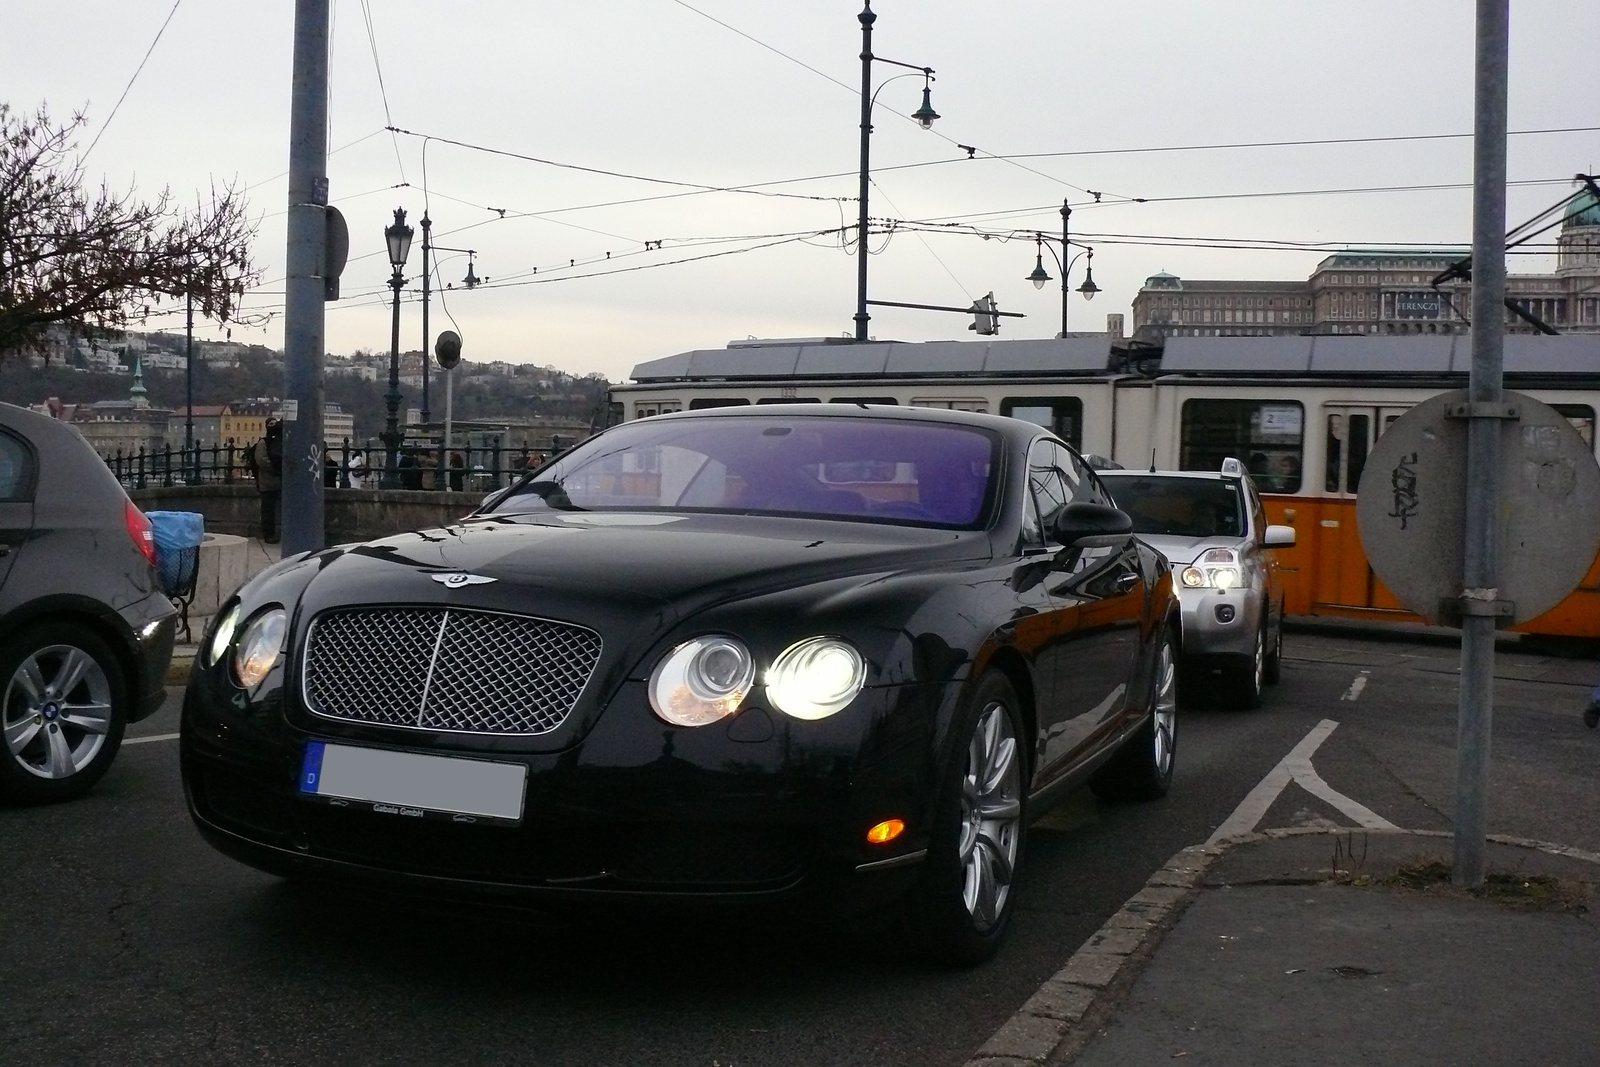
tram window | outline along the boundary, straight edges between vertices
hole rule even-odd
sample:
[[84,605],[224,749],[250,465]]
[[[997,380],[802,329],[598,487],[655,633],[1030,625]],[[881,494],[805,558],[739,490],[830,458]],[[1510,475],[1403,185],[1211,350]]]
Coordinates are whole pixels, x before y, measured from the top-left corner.
[[1555,411],[1567,418],[1580,435],[1592,452],[1594,447],[1595,415],[1594,409],[1586,405],[1552,404]]
[[1220,470],[1224,458],[1244,458],[1259,487],[1266,492],[1294,493],[1300,489],[1303,452],[1304,408],[1298,401],[1286,400],[1189,399],[1183,405],[1181,424],[1180,470]]
[[897,400],[891,397],[855,396],[831,397],[829,403],[899,406]]
[[1325,492],[1336,493],[1341,489],[1342,463],[1342,453],[1341,444],[1345,437],[1344,415],[1337,413],[1333,413],[1328,415],[1328,425],[1326,443],[1326,461]]
[[761,398],[756,401],[757,405],[789,404],[808,403],[820,403],[820,398],[802,397],[770,397],[768,398]]
[[743,398],[725,397],[707,397],[694,399],[690,403],[690,410],[700,410],[736,406],[744,406],[749,404],[749,400]]
[[1351,413],[1348,418],[1348,462],[1347,483],[1348,491],[1357,492],[1367,457],[1369,445],[1371,416],[1367,414],[1359,414]]
[[681,411],[682,407],[681,403],[676,401],[655,401],[649,402],[641,401],[636,403],[635,418],[642,418]]
[[1002,399],[1000,409],[1002,415],[1039,425],[1050,430],[1075,448],[1081,448],[1083,402],[1078,397],[1024,397]]
[[974,398],[953,399],[931,398],[913,398],[910,402],[911,406],[982,413],[988,413],[988,406],[986,400]]

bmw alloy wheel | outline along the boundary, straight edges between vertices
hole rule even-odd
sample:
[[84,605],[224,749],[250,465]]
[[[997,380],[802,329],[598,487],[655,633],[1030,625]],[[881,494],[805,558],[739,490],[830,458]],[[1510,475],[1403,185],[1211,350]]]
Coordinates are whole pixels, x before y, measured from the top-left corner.
[[47,644],[24,657],[14,670],[6,688],[0,717],[7,749],[18,765],[32,775],[45,780],[66,780],[86,768],[102,750],[113,723],[112,685],[97,658],[74,644]]

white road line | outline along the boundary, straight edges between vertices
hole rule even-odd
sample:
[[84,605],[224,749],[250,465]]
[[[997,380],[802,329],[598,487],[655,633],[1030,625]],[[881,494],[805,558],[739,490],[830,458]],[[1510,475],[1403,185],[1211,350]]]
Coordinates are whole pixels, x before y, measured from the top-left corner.
[[171,733],[167,734],[163,734],[129,738],[124,738],[122,742],[123,745],[168,741],[178,739],[181,735],[177,733]]
[[1323,720],[1314,728],[1256,785],[1235,810],[1217,829],[1206,842],[1209,846],[1223,839],[1252,832],[1283,790],[1293,781],[1363,827],[1373,829],[1395,829],[1393,825],[1364,806],[1332,789],[1317,773],[1311,763],[1311,756],[1339,724],[1332,720]]
[[1341,701],[1356,701],[1366,686],[1369,680],[1370,671],[1363,671],[1353,681],[1347,692],[1340,697]]

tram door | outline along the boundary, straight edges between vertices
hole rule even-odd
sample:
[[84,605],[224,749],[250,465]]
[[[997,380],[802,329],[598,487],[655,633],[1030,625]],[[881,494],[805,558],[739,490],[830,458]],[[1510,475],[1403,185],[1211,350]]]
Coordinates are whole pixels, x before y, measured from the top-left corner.
[[1318,604],[1358,607],[1400,608],[1398,601],[1378,584],[1365,557],[1356,524],[1355,507],[1357,494],[1369,456],[1379,436],[1408,409],[1403,407],[1328,405],[1324,407],[1325,433],[1325,466],[1317,543],[1315,599]]

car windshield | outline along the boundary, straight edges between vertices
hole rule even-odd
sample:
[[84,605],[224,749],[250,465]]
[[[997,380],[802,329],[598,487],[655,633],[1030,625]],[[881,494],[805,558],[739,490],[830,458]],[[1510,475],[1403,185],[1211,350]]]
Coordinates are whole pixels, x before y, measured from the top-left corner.
[[966,528],[981,527],[990,503],[998,437],[975,427],[888,418],[742,415],[644,419],[618,426],[545,467],[490,508],[492,514],[522,514],[554,510],[654,510],[789,514]]
[[1238,482],[1228,479],[1151,475],[1104,475],[1103,480],[1120,509],[1131,515],[1134,533],[1188,537],[1241,537],[1244,533],[1243,510]]

